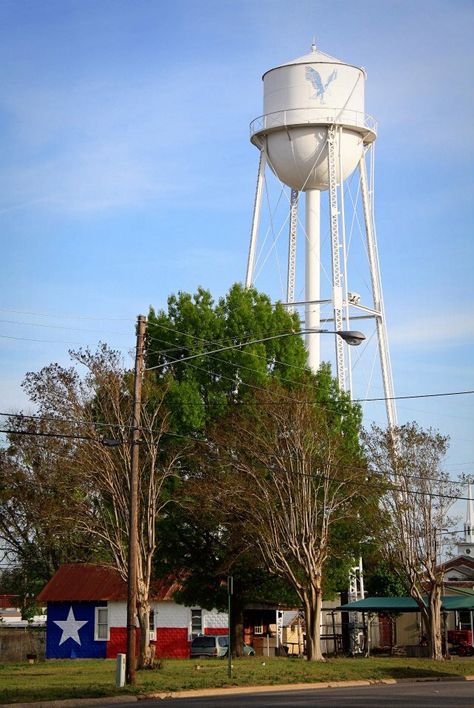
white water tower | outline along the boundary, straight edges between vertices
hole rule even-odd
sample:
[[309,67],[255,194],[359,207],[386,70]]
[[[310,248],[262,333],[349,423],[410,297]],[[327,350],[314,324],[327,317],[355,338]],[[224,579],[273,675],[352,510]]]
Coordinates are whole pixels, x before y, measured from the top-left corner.
[[[321,326],[321,306],[330,304],[332,311],[331,320],[335,330],[351,330],[351,319],[375,318],[381,370],[389,424],[396,425],[393,389],[383,307],[372,206],[373,188],[369,186],[365,157],[376,139],[376,121],[365,113],[364,91],[366,75],[363,69],[336,59],[318,50],[313,43],[311,52],[286,64],[271,69],[263,75],[264,93],[264,114],[251,123],[251,141],[260,151],[260,158],[246,278],[247,288],[253,284],[256,253],[265,171],[267,164],[282,183],[290,188],[287,284],[287,304],[290,308],[304,304],[305,329],[318,330]],[[345,232],[344,183],[358,169],[365,227],[366,249],[372,291],[371,302],[363,303],[348,287],[349,268]],[[328,192],[328,219],[330,236],[332,281],[331,292],[321,295],[321,192]],[[304,236],[305,240],[304,301],[295,303],[296,255],[298,224],[298,202],[301,191],[305,193]],[[335,336],[337,378],[342,389],[351,391],[350,356],[342,339]],[[306,341],[310,366],[315,372],[320,364],[320,334],[306,334]]]

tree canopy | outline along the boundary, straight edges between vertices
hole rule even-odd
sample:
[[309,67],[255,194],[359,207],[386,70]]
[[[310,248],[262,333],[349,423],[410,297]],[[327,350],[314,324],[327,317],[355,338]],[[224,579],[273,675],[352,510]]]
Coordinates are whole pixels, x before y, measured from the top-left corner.
[[[181,292],[169,297],[167,312],[150,310],[148,321],[147,366],[154,367],[157,380],[169,381],[169,390],[166,400],[172,411],[174,427],[181,432],[200,431],[211,421],[223,415],[229,405],[241,401],[270,380],[278,380],[282,385],[291,386],[307,373],[306,352],[302,339],[298,334],[300,330],[299,318],[280,304],[273,305],[268,297],[252,288],[246,289],[235,283],[226,296],[215,302],[209,292],[201,288],[193,295]],[[249,344],[252,340],[267,340]],[[219,352],[208,353],[217,349],[225,349]]]

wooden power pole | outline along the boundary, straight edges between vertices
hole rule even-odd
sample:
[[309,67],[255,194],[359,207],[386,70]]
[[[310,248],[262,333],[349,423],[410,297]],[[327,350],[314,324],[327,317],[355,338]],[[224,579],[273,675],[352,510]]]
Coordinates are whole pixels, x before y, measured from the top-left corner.
[[146,329],[146,318],[142,315],[138,315],[134,379],[134,392],[132,428],[129,512],[128,565],[127,627],[126,684],[132,685],[136,684],[136,627],[138,540],[138,501],[139,479],[139,447],[141,416],[141,398],[144,363],[144,348]]

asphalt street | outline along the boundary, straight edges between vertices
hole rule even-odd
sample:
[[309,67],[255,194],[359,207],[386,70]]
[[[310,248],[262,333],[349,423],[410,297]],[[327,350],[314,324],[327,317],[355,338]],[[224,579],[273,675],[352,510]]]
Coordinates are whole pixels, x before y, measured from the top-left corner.
[[143,700],[132,703],[122,703],[119,708],[148,708],[173,706],[177,708],[245,708],[249,707],[270,708],[312,708],[317,705],[326,708],[368,708],[372,707],[393,708],[474,708],[474,682],[458,681],[454,682],[419,682],[361,687],[332,688],[274,693],[260,692],[253,694],[187,698],[175,698],[155,700]]

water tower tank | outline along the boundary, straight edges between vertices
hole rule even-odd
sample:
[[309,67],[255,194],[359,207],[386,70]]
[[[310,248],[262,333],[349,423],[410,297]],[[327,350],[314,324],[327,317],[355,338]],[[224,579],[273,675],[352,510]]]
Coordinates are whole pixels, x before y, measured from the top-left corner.
[[251,140],[260,150],[266,142],[267,158],[272,168],[282,182],[299,191],[316,190],[325,190],[329,188],[327,139],[328,127],[332,125],[336,126],[337,181],[341,170],[344,180],[354,171],[362,155],[365,143],[370,143],[376,138],[375,121],[365,113],[364,97],[365,73],[363,69],[340,61],[320,51],[314,45],[310,53],[281,66],[271,69],[264,74],[264,115],[251,123]]

